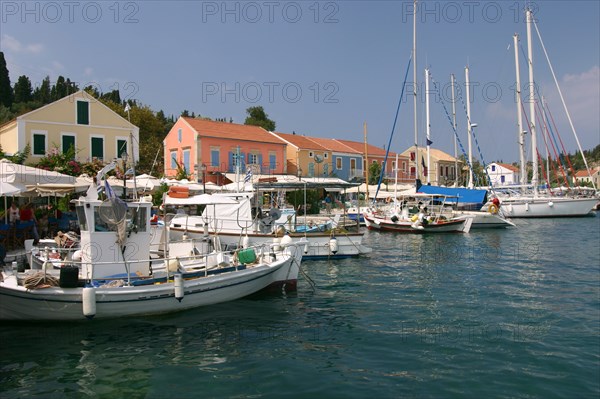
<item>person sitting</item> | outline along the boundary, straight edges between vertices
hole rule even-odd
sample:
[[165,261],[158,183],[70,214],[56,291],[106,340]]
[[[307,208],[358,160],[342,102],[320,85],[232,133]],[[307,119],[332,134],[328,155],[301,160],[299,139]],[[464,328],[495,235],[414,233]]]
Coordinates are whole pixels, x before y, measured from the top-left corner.
[[12,226],[20,221],[20,211],[18,207],[17,206],[16,202],[12,202],[11,206],[9,209],[9,222]]

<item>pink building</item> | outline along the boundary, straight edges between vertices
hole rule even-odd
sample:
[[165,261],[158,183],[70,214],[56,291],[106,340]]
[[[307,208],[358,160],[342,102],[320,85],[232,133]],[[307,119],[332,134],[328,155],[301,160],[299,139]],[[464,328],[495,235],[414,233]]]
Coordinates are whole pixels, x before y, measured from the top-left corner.
[[245,174],[248,168],[252,168],[254,174],[281,174],[286,173],[286,143],[260,127],[185,117],[180,117],[163,141],[165,157],[165,177],[176,177],[178,163],[185,168],[187,175],[191,176],[191,180],[201,181],[205,175],[207,181],[212,181],[218,184],[225,183],[217,177],[226,173],[235,173],[238,164],[240,173]]

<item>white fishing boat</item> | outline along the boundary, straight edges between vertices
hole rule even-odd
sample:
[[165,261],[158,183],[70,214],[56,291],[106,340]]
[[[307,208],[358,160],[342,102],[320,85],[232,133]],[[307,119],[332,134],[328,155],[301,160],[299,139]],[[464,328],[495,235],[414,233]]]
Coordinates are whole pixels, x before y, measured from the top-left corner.
[[363,214],[367,228],[373,230],[390,231],[398,233],[420,234],[439,233],[469,233],[474,218],[469,215],[456,216],[449,213],[447,208],[451,205],[447,196],[434,194],[415,194],[408,196],[404,196],[394,200],[394,205],[384,210],[371,209]]
[[[303,259],[335,258],[352,257],[370,253],[372,249],[362,245],[363,232],[349,232],[338,228],[326,229],[312,228],[309,224],[297,223],[295,214],[288,212],[282,212],[276,208],[266,212],[252,206],[252,193],[231,193],[229,194],[211,194],[215,199],[216,204],[205,207],[201,215],[175,215],[168,225],[169,237],[173,239],[181,239],[185,237],[200,239],[210,234],[217,234],[223,244],[235,248],[256,245],[273,244],[277,245],[286,236],[302,247],[304,254]],[[191,205],[195,203],[195,198],[172,198],[168,196],[164,199],[166,205]]]
[[0,320],[76,320],[86,318],[110,318],[149,315],[173,312],[238,299],[271,286],[295,287],[303,252],[288,239],[275,245],[267,244],[231,251],[221,250],[218,238],[170,242],[164,243],[165,256],[161,258],[151,257],[149,248],[151,239],[150,216],[151,202],[137,201],[126,203],[117,200],[109,195],[109,200],[101,201],[94,198],[80,198],[75,205],[81,232],[81,251],[78,256],[62,262],[47,257],[41,270],[31,269],[19,273],[15,263],[12,268],[5,268],[0,275]]

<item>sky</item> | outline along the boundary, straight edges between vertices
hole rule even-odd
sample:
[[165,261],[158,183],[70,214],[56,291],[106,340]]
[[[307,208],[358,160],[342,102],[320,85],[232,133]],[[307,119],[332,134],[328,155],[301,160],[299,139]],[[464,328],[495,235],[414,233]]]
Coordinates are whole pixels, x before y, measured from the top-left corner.
[[[363,141],[363,123],[367,123],[368,143],[386,148],[391,136],[391,151],[402,152],[414,143],[412,84],[412,63],[403,97],[402,90],[413,42],[412,1],[4,1],[0,3],[0,50],[5,54],[12,84],[22,75],[27,75],[36,87],[47,74],[53,82],[61,75],[79,83],[79,87],[94,85],[103,93],[119,88],[122,99],[132,99],[176,117],[184,110],[212,118],[226,118],[242,124],[248,107],[262,105],[280,132]],[[417,29],[418,144],[426,144],[425,70],[428,66],[434,84],[430,82],[430,132],[434,147],[454,155],[454,133],[446,112],[452,113],[450,75],[454,73],[460,94],[455,96],[458,140],[468,152],[465,81],[465,67],[469,66],[471,122],[477,124],[471,150],[475,160],[513,162],[518,160],[513,34],[520,34],[519,51],[522,87],[528,91],[527,45],[524,7],[531,7],[583,150],[600,145],[600,2],[559,0],[521,1],[429,1],[418,2]],[[551,129],[571,154],[578,148],[534,27],[533,32],[533,62],[536,85],[545,98],[556,128]],[[545,156],[545,148],[538,127],[538,149]],[[393,137],[391,133],[399,99],[400,109]],[[526,144],[530,160],[531,144]]]

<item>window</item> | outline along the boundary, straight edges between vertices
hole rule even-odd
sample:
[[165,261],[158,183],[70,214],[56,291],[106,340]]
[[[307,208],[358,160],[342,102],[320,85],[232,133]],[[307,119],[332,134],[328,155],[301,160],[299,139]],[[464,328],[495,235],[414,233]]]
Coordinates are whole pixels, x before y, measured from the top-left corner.
[[402,164],[402,169],[405,173],[407,170],[407,165],[405,161],[403,161]]
[[220,162],[220,152],[219,148],[211,148],[211,166],[216,167],[218,167]]
[[312,162],[311,161],[308,165],[308,177],[314,177],[315,175],[315,164]]
[[341,170],[342,168],[342,158],[340,157],[336,157],[336,169]]
[[350,166],[351,170],[355,170],[356,168],[356,159],[352,158],[350,161]]
[[180,127],[178,130],[178,142],[181,143],[182,141],[182,130]]
[[77,124],[85,125],[89,125],[89,102],[85,101],[77,101]]
[[47,142],[46,144],[47,138],[47,133],[45,132],[33,132],[32,138],[33,146],[33,150],[32,155],[43,156],[46,154]]
[[274,153],[270,153],[269,156],[269,167],[271,170],[275,170],[276,168],[277,163],[276,158],[276,154]]
[[324,159],[328,159],[328,153],[324,153]]
[[392,170],[395,170],[396,169],[396,165],[395,161],[392,161]]
[[171,150],[170,153],[170,169],[177,169],[177,150]]
[[117,158],[122,158],[123,153],[128,154],[127,147],[127,140],[125,139],[117,139],[117,151],[116,149]]
[[258,154],[254,154],[252,153],[248,155],[248,163],[251,164],[258,164],[259,162],[258,158]]
[[494,172],[495,170],[495,165],[491,165],[491,171]]
[[64,134],[61,138],[61,143],[62,153],[65,154],[72,148],[75,149],[75,137],[74,135],[70,135]]
[[189,174],[190,172],[190,149],[184,149],[183,152],[183,165],[182,165],[185,170],[185,172]]
[[311,151],[309,151],[309,156],[311,159],[314,155],[315,154]]
[[91,157],[94,158],[101,160],[104,158],[104,139],[101,137],[91,137]]

